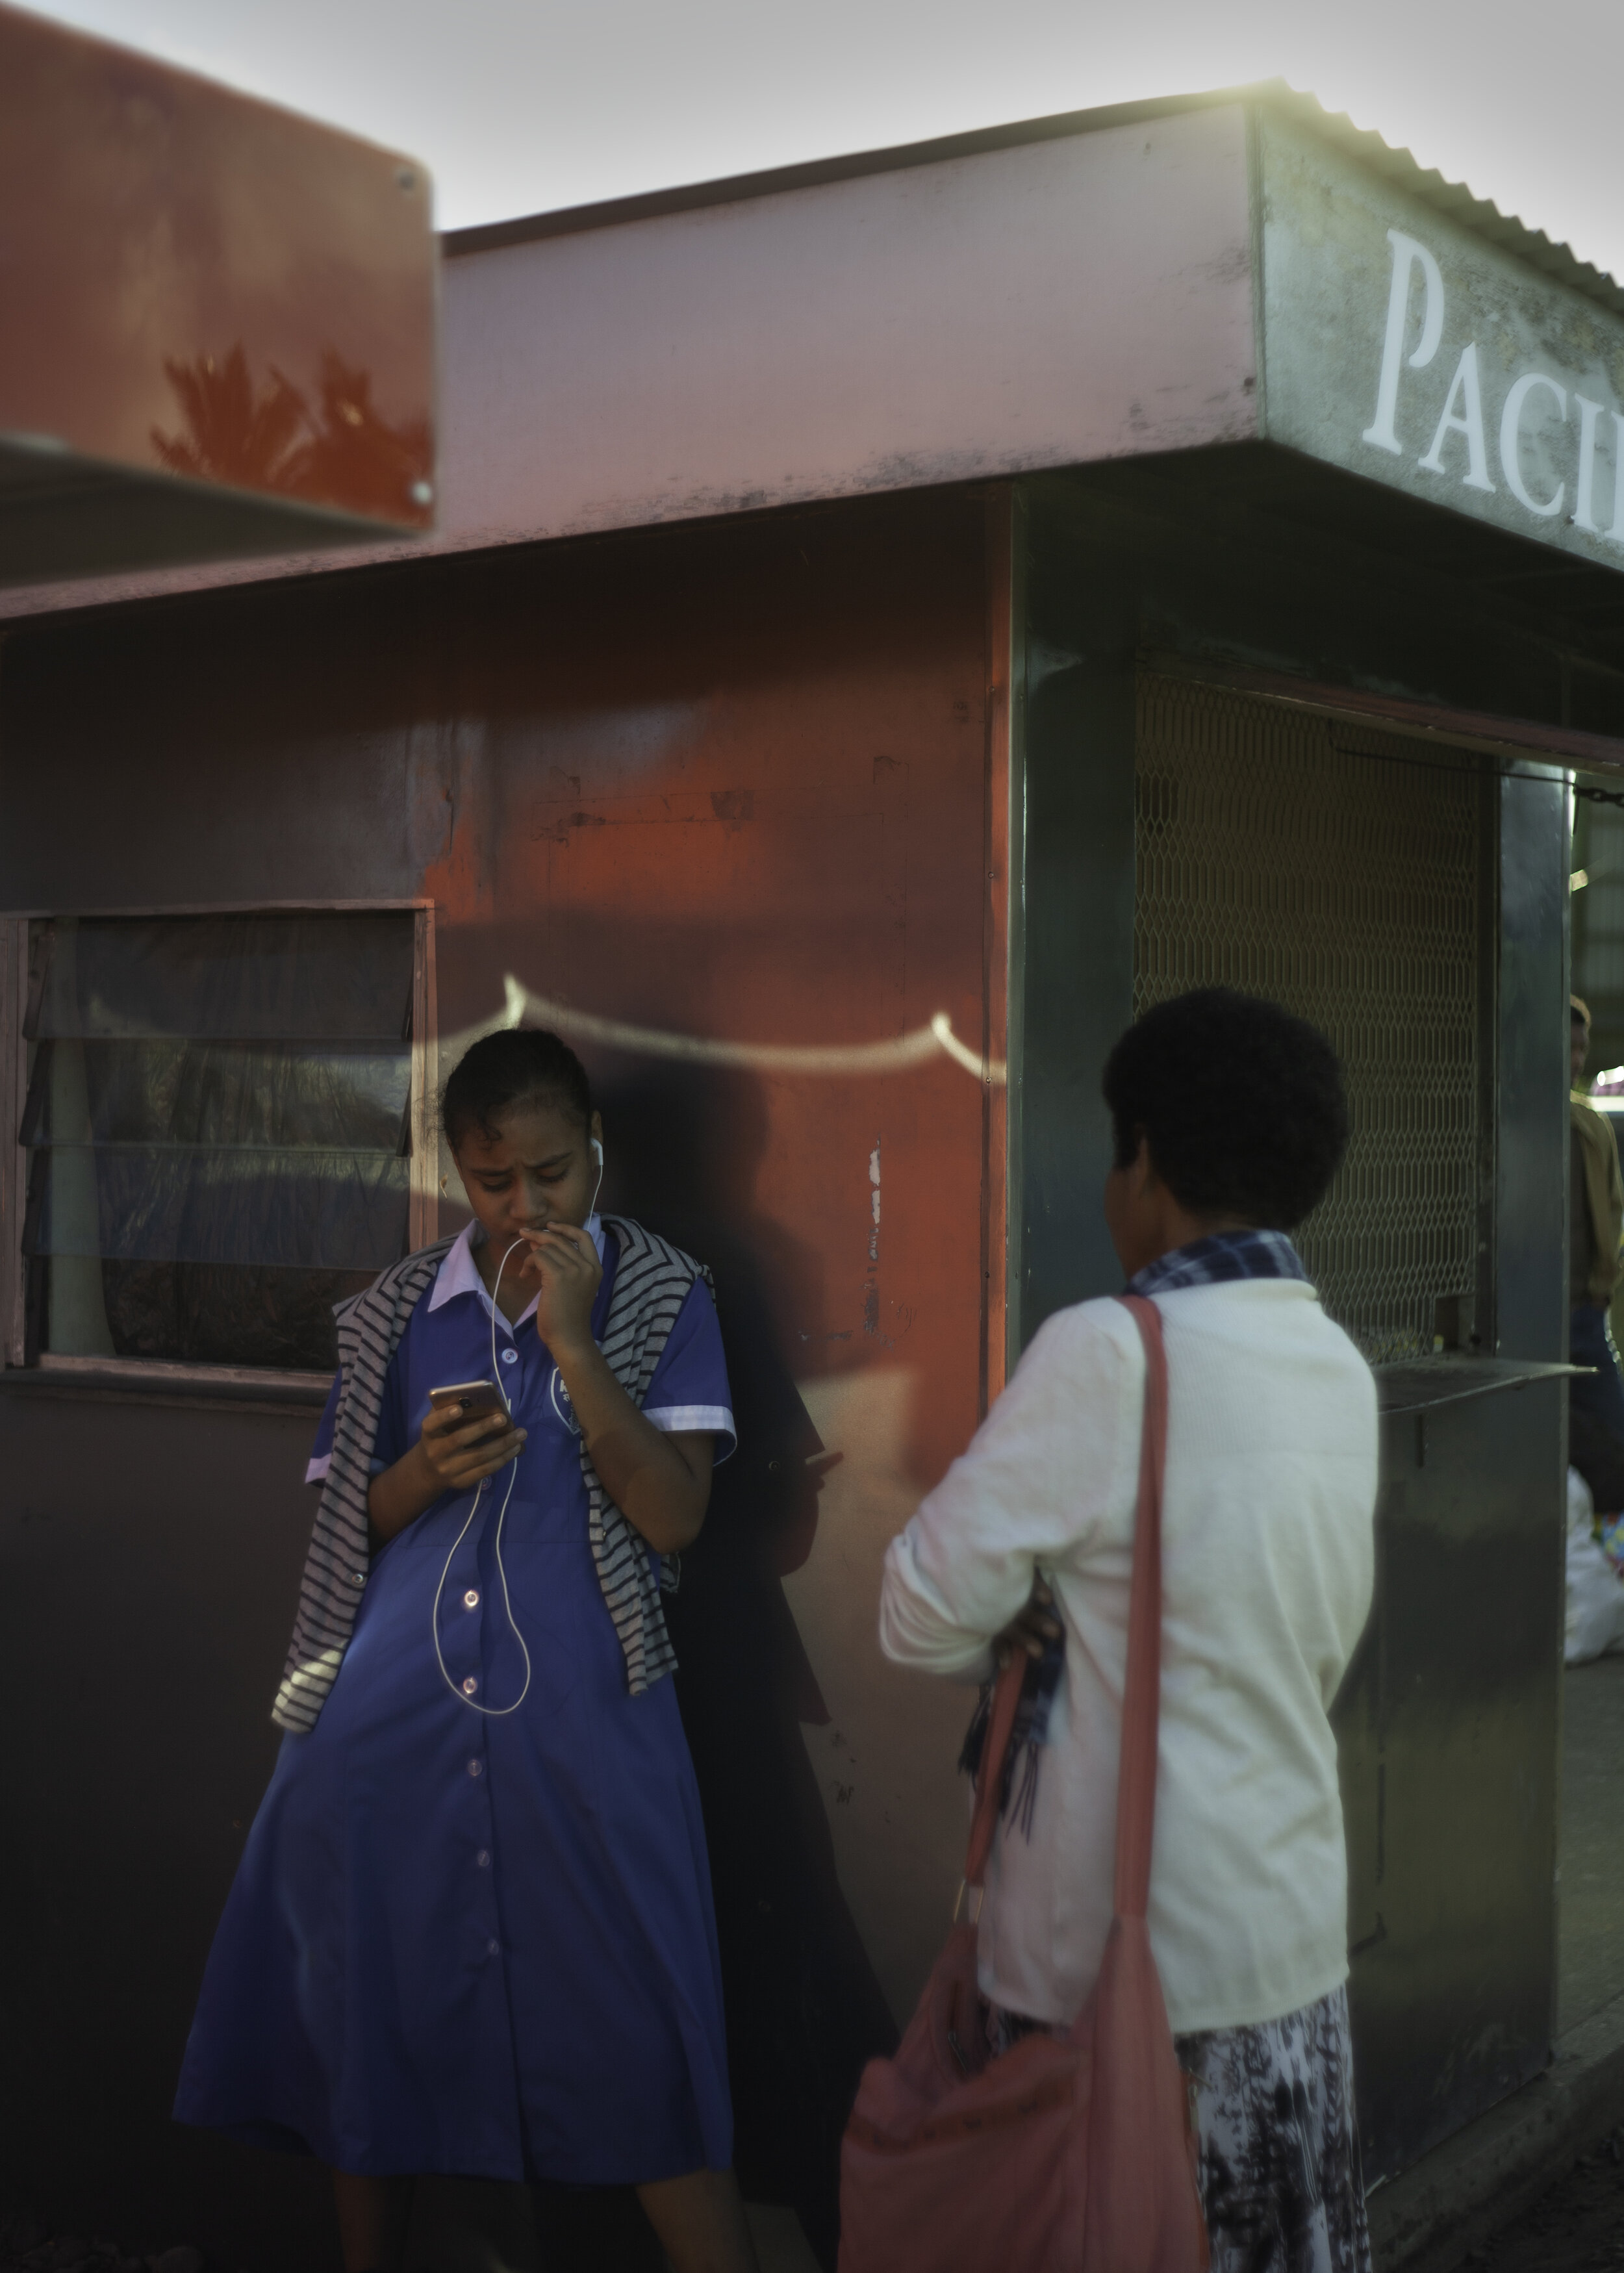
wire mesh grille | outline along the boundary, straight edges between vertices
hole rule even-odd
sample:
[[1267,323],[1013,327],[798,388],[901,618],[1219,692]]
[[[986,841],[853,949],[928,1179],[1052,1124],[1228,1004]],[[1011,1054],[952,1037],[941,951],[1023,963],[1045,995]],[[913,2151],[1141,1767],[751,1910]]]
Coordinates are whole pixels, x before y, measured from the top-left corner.
[[1478,789],[1476,766],[1397,735],[1381,734],[1177,680],[1141,675],[1137,724],[1135,1013],[1193,986],[1224,984],[1274,999],[1327,1032],[1341,1055],[1350,1093],[1353,1136],[1332,1189],[1298,1233],[1298,1243],[1326,1305],[1373,1362],[1432,1351],[1436,1298],[1471,1292],[1476,1284],[1478,1174]]

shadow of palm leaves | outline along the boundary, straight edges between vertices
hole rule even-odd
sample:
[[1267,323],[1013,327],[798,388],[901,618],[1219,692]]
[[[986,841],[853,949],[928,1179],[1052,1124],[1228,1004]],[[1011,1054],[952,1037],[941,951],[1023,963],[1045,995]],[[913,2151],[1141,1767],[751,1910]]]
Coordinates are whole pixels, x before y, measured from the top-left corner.
[[348,364],[331,348],[323,350],[315,405],[273,364],[264,386],[257,386],[240,341],[222,358],[206,354],[187,361],[165,357],[164,369],[180,412],[181,431],[150,431],[157,461],[171,473],[301,499],[372,517],[421,521],[430,501],[431,433],[426,416],[393,424],[377,409],[370,371]]

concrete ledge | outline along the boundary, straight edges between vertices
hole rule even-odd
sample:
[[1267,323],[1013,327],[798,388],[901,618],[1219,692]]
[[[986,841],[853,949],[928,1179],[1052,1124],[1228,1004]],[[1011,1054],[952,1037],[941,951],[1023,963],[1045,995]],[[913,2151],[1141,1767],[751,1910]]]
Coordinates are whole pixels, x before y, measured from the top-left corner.
[[1447,2273],[1568,2173],[1581,2155],[1624,2122],[1624,1997],[1620,1997],[1557,2040],[1551,2069],[1369,2196],[1373,2261],[1380,2273]]

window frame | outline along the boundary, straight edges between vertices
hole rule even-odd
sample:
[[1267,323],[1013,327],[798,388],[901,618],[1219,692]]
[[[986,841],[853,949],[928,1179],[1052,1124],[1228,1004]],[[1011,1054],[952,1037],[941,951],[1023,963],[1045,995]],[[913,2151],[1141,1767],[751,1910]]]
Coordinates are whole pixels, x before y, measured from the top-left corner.
[[314,913],[411,913],[414,919],[409,1116],[412,1144],[408,1185],[408,1244],[414,1250],[439,1236],[438,1051],[435,901],[423,898],[286,900],[13,911],[0,916],[0,1129],[11,1134],[0,1146],[0,1379],[7,1387],[189,1405],[231,1402],[256,1409],[305,1411],[324,1402],[331,1382],[328,1374],[142,1358],[111,1358],[40,1352],[33,1364],[27,1363],[25,1309],[27,1268],[21,1246],[26,1200],[27,1152],[19,1137],[27,1088],[28,944],[30,926],[67,915],[109,919]]

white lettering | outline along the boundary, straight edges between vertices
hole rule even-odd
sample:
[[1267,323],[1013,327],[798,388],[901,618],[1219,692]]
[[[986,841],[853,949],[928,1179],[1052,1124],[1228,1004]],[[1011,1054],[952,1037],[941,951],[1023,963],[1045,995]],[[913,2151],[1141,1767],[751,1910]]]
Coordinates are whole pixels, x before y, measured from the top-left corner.
[[[1605,407],[1575,392],[1574,399],[1581,413],[1581,428],[1573,525],[1587,533],[1602,534],[1593,514],[1598,426]],[[1605,535],[1610,542],[1624,544],[1624,416],[1615,410],[1611,413],[1613,427],[1613,520]]]
[[1567,420],[1567,391],[1546,375],[1536,371],[1523,374],[1509,389],[1502,412],[1500,431],[1501,462],[1508,487],[1520,504],[1540,518],[1553,518],[1560,513],[1566,494],[1566,480],[1560,482],[1553,496],[1545,501],[1537,500],[1527,489],[1520,468],[1521,417],[1528,396],[1538,387],[1546,388],[1556,400],[1560,416]]
[[1597,428],[1603,406],[1576,393],[1573,398],[1581,413],[1581,428],[1573,525],[1590,534],[1601,533],[1593,517],[1593,498]]
[[1375,416],[1362,436],[1363,441],[1397,454],[1401,450],[1395,424],[1412,270],[1418,263],[1425,281],[1421,337],[1409,358],[1410,368],[1420,369],[1431,363],[1441,340],[1444,312],[1444,289],[1438,262],[1431,251],[1413,237],[1390,228],[1386,233],[1393,249],[1393,265],[1386,330]]
[[1624,544],[1624,416],[1614,410],[1613,414],[1614,428],[1614,513],[1613,523],[1606,534],[1609,541]]
[[[1459,433],[1466,439],[1469,468],[1463,479],[1463,485],[1492,493],[1495,485],[1488,476],[1476,343],[1471,342],[1463,350],[1430,450],[1418,462],[1421,469],[1443,475],[1447,470],[1441,453],[1449,433]],[[1456,412],[1457,398],[1463,407]]]

